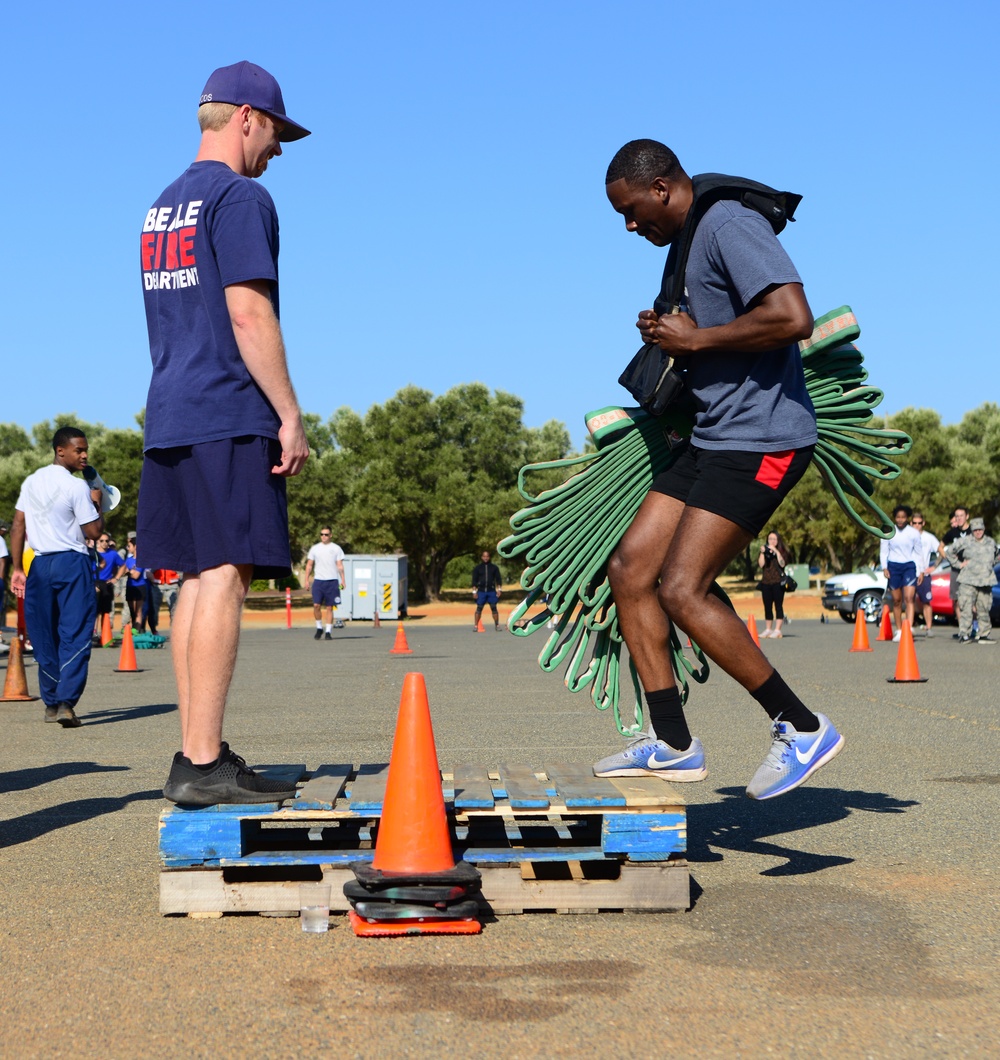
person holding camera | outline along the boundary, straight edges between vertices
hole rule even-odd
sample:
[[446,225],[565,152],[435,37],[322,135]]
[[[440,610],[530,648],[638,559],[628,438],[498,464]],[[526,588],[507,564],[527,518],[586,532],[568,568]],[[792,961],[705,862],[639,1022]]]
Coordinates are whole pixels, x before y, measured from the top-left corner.
[[765,627],[760,637],[783,638],[782,625],[784,621],[783,600],[785,592],[782,581],[788,555],[787,548],[777,532],[768,532],[765,544],[761,546],[758,558],[758,565],[762,572],[761,579],[758,587],[761,593],[765,619]]

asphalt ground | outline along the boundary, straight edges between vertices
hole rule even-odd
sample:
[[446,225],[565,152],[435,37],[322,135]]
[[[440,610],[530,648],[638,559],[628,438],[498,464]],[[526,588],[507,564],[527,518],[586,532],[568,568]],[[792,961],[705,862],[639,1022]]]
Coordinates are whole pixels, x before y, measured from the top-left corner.
[[[794,620],[781,641],[764,641],[764,651],[809,705],[828,714],[847,737],[845,751],[802,788],[768,803],[751,802],[742,791],[769,747],[768,721],[749,697],[719,670],[693,692],[688,715],[708,754],[709,779],[686,786],[693,907],[687,914],[509,915],[486,921],[481,936],[356,939],[342,916],[326,935],[305,935],[297,920],[243,915],[207,920],[159,916],[157,834],[162,785],[178,739],[169,649],[138,652],[142,674],[115,674],[117,651],[95,651],[78,730],[43,724],[41,704],[0,704],[5,749],[0,780],[0,1055],[5,1057],[290,1056],[421,1057],[460,1051],[473,1056],[882,1057],[995,1056],[998,1027],[996,854],[1000,649],[957,646],[946,628],[915,646],[924,683],[891,684],[898,646],[874,642],[872,654],[850,653],[851,625]],[[417,670],[426,676],[440,761],[541,763],[553,756],[589,762],[621,745],[610,718],[536,666],[539,641],[413,621],[405,626],[413,656],[390,656],[396,625],[351,624],[328,643],[275,622],[246,628],[227,716],[226,738],[248,761],[387,762],[404,673]],[[28,685],[37,690],[34,662],[28,662]]]

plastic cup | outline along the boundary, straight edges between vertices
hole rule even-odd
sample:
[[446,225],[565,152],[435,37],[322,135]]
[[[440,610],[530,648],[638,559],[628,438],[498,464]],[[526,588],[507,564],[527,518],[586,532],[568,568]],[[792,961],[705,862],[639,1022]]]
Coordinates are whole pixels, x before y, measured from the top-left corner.
[[310,933],[318,933],[327,932],[329,925],[331,884],[320,882],[301,883],[299,887],[301,925],[303,931]]

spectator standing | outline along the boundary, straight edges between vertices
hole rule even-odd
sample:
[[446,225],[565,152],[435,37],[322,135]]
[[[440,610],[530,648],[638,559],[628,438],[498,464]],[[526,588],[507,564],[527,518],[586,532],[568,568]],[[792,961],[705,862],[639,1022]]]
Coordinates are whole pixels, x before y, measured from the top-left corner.
[[[983,646],[992,645],[990,611],[992,599],[992,586],[998,583],[994,569],[997,558],[997,546],[995,540],[985,533],[985,524],[983,518],[975,517],[969,523],[970,534],[952,542],[945,550],[949,559],[958,570],[960,613],[959,643],[968,644],[976,640]],[[972,636],[973,616],[974,610],[978,621],[978,639]]]
[[[761,635],[763,637],[783,638],[782,625],[784,621],[783,600],[785,591],[782,584],[784,569],[787,563],[788,550],[777,532],[770,532],[758,555],[758,565],[762,571],[760,586],[765,620],[765,627]],[[775,624],[772,631],[772,620]]]
[[[971,535],[968,509],[964,506],[957,506],[951,514],[949,530],[944,533],[940,543],[944,547],[946,556],[948,546],[961,539]],[[958,571],[953,565],[950,574],[949,595],[953,602],[955,617],[961,628],[961,611],[959,595]],[[962,633],[956,633],[953,638],[959,639]]]
[[305,589],[311,588],[315,626],[314,639],[332,640],[333,617],[334,609],[341,601],[341,590],[345,583],[344,552],[338,544],[332,541],[332,529],[325,525],[320,532],[320,541],[312,546],[308,552],[305,573]]
[[150,600],[148,610],[148,621],[152,632],[156,633],[158,629],[159,614],[164,600],[167,604],[169,617],[172,623],[176,602],[180,588],[180,573],[174,570],[158,568],[151,572],[149,580]]
[[[80,429],[68,426],[58,429],[53,438],[54,462],[26,477],[18,497],[11,535],[12,591],[24,600],[25,622],[38,666],[39,686],[44,705],[44,720],[73,729],[81,724],[74,711],[87,683],[96,605],[92,564],[86,540],[102,537],[103,520],[101,513],[102,492],[72,474],[87,467],[88,441]],[[23,565],[26,540],[30,542],[33,553],[29,577]]]
[[128,553],[124,563],[125,575],[125,599],[128,607],[131,625],[137,632],[145,632],[146,625],[147,580],[144,569],[139,565],[137,554],[137,537],[130,537],[127,544]]
[[93,636],[100,638],[101,632],[102,615],[108,614],[113,628],[114,620],[114,604],[117,585],[125,565],[109,534],[101,533],[96,540],[96,580],[97,614]]
[[140,235],[140,265],[152,365],[144,428],[144,460],[138,504],[138,530],[149,566],[180,570],[184,574],[171,637],[181,731],[181,750],[175,754],[164,790],[165,797],[181,804],[260,803],[294,797],[296,784],[258,775],[222,740],[225,705],[235,668],[243,604],[252,577],[276,579],[291,574],[285,478],[300,472],[310,452],[290,375],[279,321],[278,220],[272,197],[257,181],[285,144],[309,134],[286,115],[279,84],[266,70],[244,61],[214,71],[201,93],[198,110],[201,139],[194,163],[164,190],[145,216]]
[[497,605],[502,592],[501,574],[498,567],[490,561],[491,557],[489,550],[484,550],[481,555],[481,562],[474,567],[472,574],[472,589],[477,605],[474,618],[474,631],[478,630],[483,607],[489,605],[497,632],[501,630]]
[[920,512],[914,511],[911,520],[911,525],[920,535],[925,576],[916,587],[916,597],[922,607],[926,637],[933,637],[932,574],[936,569],[934,560],[938,557],[939,541],[933,534],[926,530],[924,515]]

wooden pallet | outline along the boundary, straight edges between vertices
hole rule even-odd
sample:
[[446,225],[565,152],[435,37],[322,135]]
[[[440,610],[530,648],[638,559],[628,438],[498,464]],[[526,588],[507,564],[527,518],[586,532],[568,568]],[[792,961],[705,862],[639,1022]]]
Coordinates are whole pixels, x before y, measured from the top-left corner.
[[[474,864],[483,875],[481,903],[485,912],[500,914],[546,909],[559,912],[638,911],[675,911],[689,908],[685,803],[674,787],[654,778],[595,779],[589,765],[551,761],[542,768],[503,763],[495,770],[464,763],[442,773],[442,787],[455,856]],[[372,859],[389,767],[382,765],[326,765],[308,775],[304,766],[257,767],[268,775],[304,779],[295,799],[278,804],[163,810],[160,819],[160,912],[165,915],[219,916],[230,911],[294,916],[298,909],[298,883],[322,879],[332,884],[331,911],[347,911],[342,884],[353,877],[349,862]]]

